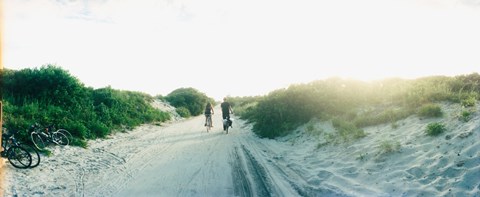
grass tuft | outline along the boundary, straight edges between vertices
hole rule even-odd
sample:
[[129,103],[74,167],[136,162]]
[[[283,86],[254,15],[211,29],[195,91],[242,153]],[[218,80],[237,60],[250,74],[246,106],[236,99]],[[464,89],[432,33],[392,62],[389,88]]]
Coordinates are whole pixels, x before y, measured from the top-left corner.
[[446,131],[446,128],[444,124],[440,123],[431,123],[427,125],[426,131],[425,131],[428,136],[437,136]]
[[439,105],[433,104],[428,104],[424,105],[419,109],[418,114],[421,117],[429,118],[438,117],[442,117],[443,115],[443,113]]
[[389,140],[385,140],[381,142],[379,146],[380,150],[380,153],[386,154],[389,153],[398,152],[401,147],[400,143],[397,141]]

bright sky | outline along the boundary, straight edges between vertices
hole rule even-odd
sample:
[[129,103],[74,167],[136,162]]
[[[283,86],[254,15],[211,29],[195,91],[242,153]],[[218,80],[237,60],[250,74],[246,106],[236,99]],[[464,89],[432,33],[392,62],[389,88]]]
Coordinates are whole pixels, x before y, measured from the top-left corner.
[[200,0],[4,0],[4,67],[12,69],[32,68],[51,63],[66,69],[86,85],[97,88],[110,85],[116,89],[140,91],[153,95],[165,95],[180,87],[193,87],[209,96],[219,99],[226,95],[237,96],[261,95],[293,83],[305,83],[334,76],[367,80],[391,77],[413,78],[430,75],[454,75],[480,72],[480,0]]

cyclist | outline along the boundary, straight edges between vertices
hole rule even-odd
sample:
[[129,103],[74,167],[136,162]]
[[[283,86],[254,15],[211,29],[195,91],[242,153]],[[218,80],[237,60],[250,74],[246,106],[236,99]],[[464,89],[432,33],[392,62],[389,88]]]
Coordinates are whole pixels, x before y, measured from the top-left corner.
[[223,100],[222,104],[221,102],[222,113],[222,117],[225,121],[225,118],[228,122],[229,120],[229,126],[231,126],[230,115],[230,113],[233,113],[233,111],[229,102],[227,102],[227,98],[225,97]]
[[[205,112],[204,113],[206,118],[205,121],[205,126],[207,126],[207,122],[209,117],[211,118],[212,114],[214,114],[214,112],[212,104],[209,102],[208,102],[205,108]],[[211,126],[213,127],[213,121]]]

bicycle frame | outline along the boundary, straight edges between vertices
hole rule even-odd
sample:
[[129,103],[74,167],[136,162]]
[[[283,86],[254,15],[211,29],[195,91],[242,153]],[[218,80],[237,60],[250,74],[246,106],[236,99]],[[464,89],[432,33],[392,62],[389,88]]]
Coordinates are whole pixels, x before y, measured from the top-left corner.
[[48,144],[53,143],[54,143],[58,145],[68,145],[69,141],[68,137],[64,134],[60,132],[56,131],[54,131],[54,126],[52,125],[47,127],[43,127],[41,126],[37,123],[35,123],[35,124],[31,126],[31,134],[30,134],[32,142],[33,142],[36,148],[40,150],[45,148]]
[[206,120],[206,124],[207,132],[209,132],[213,126],[212,123],[213,125],[212,120],[212,116],[210,113],[208,116],[207,114]]

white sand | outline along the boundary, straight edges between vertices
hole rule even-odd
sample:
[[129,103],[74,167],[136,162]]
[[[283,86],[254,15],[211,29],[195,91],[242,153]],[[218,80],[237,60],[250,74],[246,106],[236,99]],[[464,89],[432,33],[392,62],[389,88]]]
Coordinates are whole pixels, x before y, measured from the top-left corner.
[[176,112],[176,108],[172,106],[167,102],[162,101],[158,100],[155,100],[151,103],[154,108],[155,108],[168,113],[171,115],[171,120],[174,121],[182,120],[183,118]]
[[[239,120],[234,121],[234,127],[228,135],[221,131],[220,113],[214,116],[214,130],[207,134],[203,127],[204,117],[176,121],[162,126],[145,125],[127,133],[118,133],[105,140],[90,141],[87,149],[75,147],[52,147],[53,155],[49,157],[44,157],[39,167],[26,170],[15,169],[7,162],[3,167],[6,171],[6,183],[2,189],[6,196],[205,196],[248,196],[252,194],[261,196],[480,196],[480,119],[478,107],[472,120],[466,123],[459,121],[457,115],[463,110],[457,105],[445,105],[443,109],[446,114],[444,118],[422,120],[414,116],[398,122],[398,127],[394,130],[390,124],[366,128],[367,137],[351,143],[317,147],[319,140],[313,139],[319,137],[296,133],[278,140],[259,139],[250,132],[251,126]],[[425,136],[424,131],[427,124],[436,120],[446,124],[448,131],[436,137]],[[391,140],[400,144],[399,151],[383,154],[379,145],[386,140]],[[315,126],[327,133],[333,130],[329,122],[320,122]]]
[[[458,120],[458,115],[463,110],[457,105],[444,105],[443,110],[446,115],[442,118],[426,119],[422,120],[416,116],[412,116],[404,120],[397,122],[398,127],[394,130],[390,124],[366,128],[367,137],[352,143],[322,146],[317,149],[319,142],[310,140],[303,135],[286,137],[282,141],[291,143],[293,151],[280,152],[279,158],[276,162],[290,170],[295,176],[302,177],[304,182],[296,182],[303,188],[311,187],[311,191],[306,188],[305,193],[309,196],[325,192],[350,196],[480,196],[480,125],[479,106],[477,108],[473,119],[466,123]],[[426,136],[424,132],[427,124],[432,122],[440,122],[445,124],[448,131],[436,137]],[[400,143],[399,151],[387,153],[383,152],[380,144],[387,140]],[[333,128],[331,124],[323,122],[315,125],[326,133]],[[278,146],[275,141],[268,145],[272,148]]]

